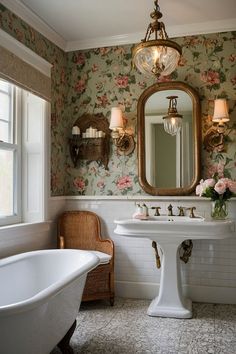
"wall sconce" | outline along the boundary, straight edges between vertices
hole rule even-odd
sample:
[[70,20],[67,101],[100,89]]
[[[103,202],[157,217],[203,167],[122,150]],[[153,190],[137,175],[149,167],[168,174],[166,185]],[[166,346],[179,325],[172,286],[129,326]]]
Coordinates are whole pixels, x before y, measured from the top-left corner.
[[225,147],[225,138],[227,127],[225,123],[229,121],[229,117],[227,104],[226,99],[215,99],[214,104],[214,111],[212,119],[213,123],[218,123],[216,126],[214,125],[207,130],[204,140],[204,145],[207,151],[212,151],[216,150],[220,152],[224,151]]
[[182,120],[183,116],[177,112],[177,100],[178,96],[168,96],[167,99],[169,99],[169,106],[167,116],[165,116],[163,117],[164,121],[164,130],[169,134],[173,136],[177,134],[181,129],[182,125]]
[[73,162],[75,168],[77,165],[77,164],[79,157],[79,151],[81,143],[80,132],[80,128],[77,126],[73,126],[72,131],[72,139],[69,139],[69,145],[71,158]]
[[111,112],[111,117],[109,129],[113,130],[112,131],[111,135],[114,142],[117,148],[117,152],[121,155],[128,155],[132,153],[134,151],[135,145],[133,134],[132,134],[126,130],[125,131],[125,126],[122,112],[121,108],[117,107],[112,107]]

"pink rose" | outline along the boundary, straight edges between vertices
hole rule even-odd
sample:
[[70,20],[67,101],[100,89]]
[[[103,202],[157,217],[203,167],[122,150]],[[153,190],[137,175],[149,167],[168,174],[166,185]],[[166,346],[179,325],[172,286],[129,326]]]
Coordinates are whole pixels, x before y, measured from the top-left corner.
[[220,178],[219,181],[224,183],[226,186],[227,189],[229,182],[232,181],[228,178]]
[[83,93],[85,90],[85,84],[86,84],[84,79],[80,79],[75,85],[74,89],[79,93]]
[[116,77],[116,85],[120,88],[126,88],[128,85],[128,76],[123,76],[119,75],[121,76]]
[[108,99],[106,95],[107,94],[105,94],[101,96],[97,96],[97,100],[98,102],[97,107],[101,107],[106,108],[106,107],[109,103]]
[[201,80],[205,82],[210,85],[219,84],[220,82],[220,77],[218,72],[210,69],[207,71],[203,71],[205,72],[201,73]]
[[231,192],[235,194],[236,194],[236,181],[230,181],[232,180],[228,181],[228,187]]
[[79,65],[81,65],[85,64],[85,55],[82,53],[78,53],[76,57],[76,59],[75,63]]
[[214,189],[217,193],[221,195],[225,193],[224,192],[226,191],[226,184],[223,182],[222,182],[219,180],[215,185]]
[[207,187],[214,187],[215,183],[215,180],[212,178],[208,178],[210,179],[206,179],[204,182],[204,185]]
[[123,176],[125,177],[120,177],[117,181],[117,186],[119,190],[122,190],[132,187],[132,182],[130,176]]
[[83,179],[84,178],[77,177],[73,182],[74,186],[78,191],[83,192],[85,189],[85,183]]

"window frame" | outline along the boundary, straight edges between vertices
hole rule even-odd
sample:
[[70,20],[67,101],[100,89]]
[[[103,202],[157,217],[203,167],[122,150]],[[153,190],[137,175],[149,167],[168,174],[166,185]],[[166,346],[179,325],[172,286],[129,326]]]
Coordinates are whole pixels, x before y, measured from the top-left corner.
[[[23,137],[21,143],[21,149],[17,151],[17,162],[15,169],[21,167],[21,174],[15,178],[15,185],[18,191],[17,200],[17,206],[18,212],[17,216],[6,217],[0,218],[0,232],[12,226],[13,228],[19,226],[24,227],[25,223],[36,224],[44,223],[48,216],[48,201],[50,194],[50,153],[51,149],[50,144],[50,123],[51,109],[50,105],[51,93],[50,89],[52,64],[37,54],[32,50],[14,38],[5,31],[0,28],[0,36],[3,59],[0,66],[0,78],[15,85],[18,84],[21,89],[31,92],[36,96],[44,98],[45,106],[43,121],[42,132],[44,140],[42,142],[42,156],[40,176],[43,180],[42,189],[41,213],[37,219],[33,219],[27,212],[26,208],[27,204],[27,199],[26,195],[29,190],[29,186],[24,186],[23,181],[24,175],[23,173],[25,158],[22,147]],[[16,133],[15,137],[19,143],[22,135],[20,128],[24,129],[22,122],[24,122],[24,109],[20,94],[16,99],[14,111],[18,114],[20,111],[21,117],[18,116],[18,125],[16,128]],[[21,72],[24,70],[26,79],[32,72],[35,79],[32,83],[26,80],[22,80],[22,76],[16,73]],[[14,57],[14,65],[16,70],[11,71],[11,66],[8,65],[8,59]],[[38,84],[38,80],[44,82],[44,89]],[[32,193],[29,198],[35,198]],[[21,206],[21,214],[19,211]]]
[[21,198],[21,194],[22,190],[21,185],[21,112],[21,97],[22,91],[14,85],[9,82],[8,83],[12,85],[10,96],[11,98],[11,108],[10,113],[9,126],[8,130],[10,130],[10,125],[11,127],[11,142],[0,141],[0,150],[11,151],[13,152],[13,202],[13,213],[10,215],[0,216],[0,226],[8,225],[18,223],[22,221]]
[[[41,155],[40,174],[42,182],[41,189],[41,197],[39,210],[38,214],[34,215],[29,213],[28,204],[29,198],[35,198],[29,188],[29,183],[25,183],[25,178],[27,171],[27,165],[24,164],[27,160],[27,157],[24,152],[23,145],[25,141],[27,133],[27,125],[23,124],[26,120],[27,91],[24,90],[13,85],[12,104],[12,117],[11,122],[13,131],[12,132],[12,143],[0,141],[0,150],[4,150],[13,151],[14,155],[13,174],[13,215],[0,216],[0,228],[6,226],[24,223],[33,223],[44,222],[47,218],[47,204],[49,193],[49,184],[48,171],[51,171],[48,167],[49,163],[49,133],[50,129],[48,116],[50,118],[50,104],[46,101],[42,99],[42,123],[40,131],[41,137],[41,151],[39,152]],[[33,179],[30,179],[32,185]],[[35,97],[41,98],[34,94]],[[29,91],[28,94],[32,94]]]

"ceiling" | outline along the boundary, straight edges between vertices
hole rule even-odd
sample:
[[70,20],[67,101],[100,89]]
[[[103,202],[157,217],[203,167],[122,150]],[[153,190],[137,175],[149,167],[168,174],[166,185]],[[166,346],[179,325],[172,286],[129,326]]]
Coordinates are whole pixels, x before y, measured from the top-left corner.
[[[154,0],[39,0],[0,0],[0,2],[27,22],[63,49],[67,51],[79,49],[85,49],[105,46],[126,44],[139,42],[144,36],[150,20],[149,14],[154,8]],[[169,37],[206,33],[210,33],[236,30],[236,0],[159,0],[160,7]]]

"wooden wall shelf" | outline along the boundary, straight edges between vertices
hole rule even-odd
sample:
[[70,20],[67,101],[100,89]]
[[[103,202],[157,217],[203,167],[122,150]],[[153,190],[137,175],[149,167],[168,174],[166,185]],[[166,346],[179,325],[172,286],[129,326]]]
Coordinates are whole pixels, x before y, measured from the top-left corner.
[[[109,128],[109,124],[107,119],[101,114],[93,115],[89,114],[85,114],[80,117],[74,122],[74,126],[78,126],[80,129],[80,136],[76,135],[69,139],[70,151],[71,157],[75,167],[77,167],[79,160],[97,161],[99,164],[103,164],[106,170],[108,169],[109,156],[110,150],[110,140],[111,132]],[[102,138],[81,138],[82,134],[85,133],[88,127],[96,128],[99,131],[103,131],[106,135]]]

